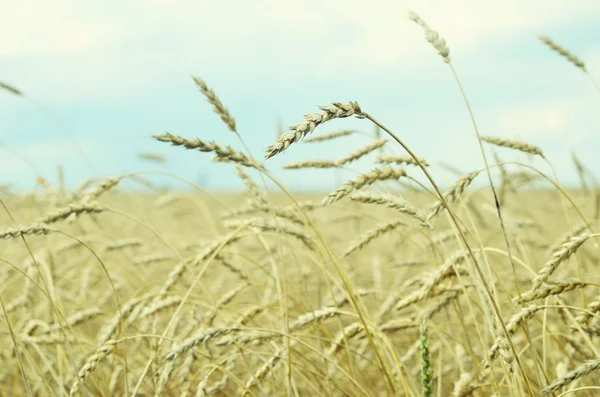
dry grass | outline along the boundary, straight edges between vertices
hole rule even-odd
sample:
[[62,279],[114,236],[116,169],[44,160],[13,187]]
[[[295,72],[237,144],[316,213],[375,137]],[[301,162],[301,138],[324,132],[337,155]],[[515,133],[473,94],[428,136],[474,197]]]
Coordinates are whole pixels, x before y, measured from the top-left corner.
[[[491,170],[500,169],[500,180],[495,181],[486,168],[468,172],[443,188],[438,187],[439,174],[432,159],[419,158],[401,139],[354,102],[336,102],[308,115],[265,150],[267,160],[335,119],[357,116],[356,125],[378,126],[375,138],[338,160],[306,161],[286,167],[351,168],[356,160],[380,151],[373,163],[385,164],[354,176],[326,196],[292,194],[248,151],[216,143],[166,133],[154,135],[155,140],[214,154],[214,161],[227,162],[247,187],[244,194],[206,193],[190,183],[190,190],[142,193],[122,189],[120,183],[136,174],[113,176],[94,183],[86,181],[69,193],[40,178],[43,191],[9,195],[2,192],[0,275],[0,395],[21,396],[306,396],[529,396],[570,391],[583,395],[597,395],[600,378],[600,285],[597,222],[600,191],[579,159],[576,163],[583,189],[567,189],[544,170],[523,169],[507,171],[502,164],[489,164]],[[241,139],[232,114],[201,78],[193,79],[228,129]],[[541,148],[525,142],[478,135],[477,140],[543,157]],[[409,16],[424,29],[427,39],[451,67],[448,45],[419,16]],[[349,135],[355,129],[313,135],[312,144]],[[581,69],[584,63],[554,42],[542,40]],[[429,183],[399,190],[404,181],[422,180],[423,173]],[[480,173],[488,173],[490,184],[483,188],[473,182]],[[267,193],[263,180],[274,182],[279,191]],[[163,147],[155,159],[180,148]],[[0,87],[17,95],[13,87],[0,82]],[[260,180],[247,173],[245,166],[260,174]],[[490,189],[500,185],[500,200]],[[531,187],[534,175],[542,185]],[[381,130],[393,139],[382,139]]]

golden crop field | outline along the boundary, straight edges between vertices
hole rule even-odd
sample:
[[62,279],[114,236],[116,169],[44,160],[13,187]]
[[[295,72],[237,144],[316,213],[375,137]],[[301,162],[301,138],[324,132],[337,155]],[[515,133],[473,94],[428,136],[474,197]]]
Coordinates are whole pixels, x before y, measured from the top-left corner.
[[[181,180],[185,190],[155,188],[143,172],[85,181],[77,188],[69,190],[40,179],[38,192],[25,194],[0,190],[0,281],[0,396],[479,396],[600,395],[600,224],[600,190],[591,171],[576,161],[582,185],[578,188],[562,186],[548,160],[538,169],[513,158],[546,158],[536,143],[483,136],[473,119],[473,139],[479,140],[484,167],[443,181],[434,159],[424,159],[410,149],[410,140],[388,129],[384,120],[355,102],[334,102],[308,114],[267,148],[264,160],[250,154],[230,112],[204,80],[195,76],[195,84],[240,143],[237,148],[168,133],[153,135],[165,152],[139,154],[146,159],[161,163],[166,152],[189,150],[230,164],[247,188],[240,194],[207,191],[192,182]],[[353,131],[335,129],[335,119],[353,117],[378,130],[370,143],[340,159],[299,161],[284,167],[336,169],[368,155],[373,167],[323,194],[293,194],[270,172],[268,159],[287,150],[301,150],[305,141],[341,140]],[[444,40],[415,14],[410,17],[424,29],[427,38],[459,81]],[[587,74],[583,62],[545,36],[541,40]],[[127,179],[146,183],[153,194],[120,188]],[[278,188],[266,190],[266,181]]]

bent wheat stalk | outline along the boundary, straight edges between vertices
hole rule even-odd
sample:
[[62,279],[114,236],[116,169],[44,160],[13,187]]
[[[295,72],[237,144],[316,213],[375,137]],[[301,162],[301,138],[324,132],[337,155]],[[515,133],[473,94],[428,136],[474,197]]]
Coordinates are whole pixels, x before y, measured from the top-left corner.
[[360,107],[357,102],[349,102],[347,103],[335,102],[328,106],[320,106],[322,113],[313,113],[305,115],[305,120],[302,122],[289,127],[290,132],[283,134],[278,137],[277,141],[265,149],[266,154],[264,159],[268,159],[286,150],[292,144],[300,140],[310,133],[314,131],[316,127],[332,119],[350,117],[354,115],[358,118],[364,118]]

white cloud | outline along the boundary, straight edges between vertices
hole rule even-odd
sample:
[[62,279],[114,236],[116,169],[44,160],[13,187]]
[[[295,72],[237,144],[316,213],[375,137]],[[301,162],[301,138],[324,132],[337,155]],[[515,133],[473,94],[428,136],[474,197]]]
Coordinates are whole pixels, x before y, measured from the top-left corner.
[[228,75],[269,73],[297,80],[295,71],[303,71],[317,78],[339,78],[377,72],[382,68],[411,69],[436,57],[419,28],[406,18],[407,9],[414,9],[448,41],[452,52],[463,54],[493,38],[504,37],[508,40],[524,32],[532,35],[600,13],[600,3],[596,1],[579,1],[576,7],[565,7],[564,3],[537,0],[526,2],[513,0],[502,3],[501,7],[482,0],[432,1],[377,1],[367,4],[363,1],[353,0],[323,2],[314,0],[290,1],[263,0],[259,1],[137,1],[124,3],[116,0],[95,3],[66,0],[47,2],[26,0],[17,2],[4,1],[0,23],[4,30],[0,43],[0,54],[5,60],[8,75],[3,77],[16,85],[54,100],[99,97],[118,98],[145,93],[163,79],[196,71]]
[[576,108],[574,103],[556,102],[554,103],[543,103],[523,104],[522,105],[498,110],[494,121],[490,123],[493,127],[494,134],[505,137],[519,137],[530,139],[553,137],[561,136],[572,123],[576,114]]

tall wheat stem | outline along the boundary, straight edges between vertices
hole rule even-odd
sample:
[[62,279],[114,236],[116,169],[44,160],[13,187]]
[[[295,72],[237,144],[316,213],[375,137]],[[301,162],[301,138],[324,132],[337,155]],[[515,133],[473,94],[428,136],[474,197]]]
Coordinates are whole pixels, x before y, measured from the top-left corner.
[[520,370],[524,379],[526,380],[532,395],[533,393],[525,373],[524,368],[519,358],[518,352],[511,341],[508,331],[504,322],[497,303],[495,300],[482,269],[475,256],[462,230],[459,226],[458,220],[445,199],[437,184],[426,168],[419,159],[419,157],[397,136],[369,114],[365,113],[367,119],[376,124],[398,142],[417,163],[435,190],[448,213],[460,237],[468,251],[469,255],[473,262],[475,268],[488,296],[498,320],[501,325],[506,336],[512,351],[517,361]]
[[[448,63],[468,110],[473,127],[476,134],[480,149],[484,162],[489,183],[492,191],[499,220],[511,267],[515,284],[519,298],[521,298],[522,293],[521,292],[516,271],[516,266],[513,257],[509,240],[507,235],[501,210],[497,194],[491,175],[491,173],[477,124],[471,107],[457,73],[450,61]],[[523,371],[522,374],[529,389],[531,392],[531,386]],[[525,327],[527,336],[531,345],[530,333],[527,324]],[[539,371],[535,371],[538,378],[538,383],[541,380]],[[512,348],[512,343],[507,334],[507,338]],[[532,346],[531,351],[535,357],[535,351]],[[521,366],[519,362],[519,369],[522,370]]]

